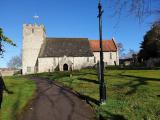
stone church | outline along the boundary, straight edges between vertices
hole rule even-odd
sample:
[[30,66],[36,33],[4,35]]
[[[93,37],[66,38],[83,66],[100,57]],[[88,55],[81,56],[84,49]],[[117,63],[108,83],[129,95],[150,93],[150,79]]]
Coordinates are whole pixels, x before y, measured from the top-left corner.
[[[46,34],[44,25],[30,24],[24,24],[23,27],[23,38],[22,63],[23,67],[22,68],[23,74],[28,74],[46,72],[52,72],[56,70],[64,71],[65,70],[78,70],[82,68],[93,66],[99,61],[99,52],[100,50],[99,45],[99,41],[97,40],[88,40],[88,38],[50,38],[46,37]],[[103,48],[104,60],[105,64],[110,65],[115,65],[115,64],[119,65],[119,62],[118,49],[114,39],[110,39],[112,40],[103,40]]]

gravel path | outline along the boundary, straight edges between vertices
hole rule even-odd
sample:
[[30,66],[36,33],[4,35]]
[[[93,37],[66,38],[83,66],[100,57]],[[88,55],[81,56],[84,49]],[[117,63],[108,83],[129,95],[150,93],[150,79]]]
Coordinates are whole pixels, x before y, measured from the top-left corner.
[[95,113],[90,106],[83,101],[79,98],[71,91],[69,89],[65,88],[60,85],[57,84],[53,81],[45,80],[41,78],[32,78],[36,81],[37,85],[37,92],[35,97],[31,102],[24,113],[21,117],[21,120],[94,120],[95,118]]

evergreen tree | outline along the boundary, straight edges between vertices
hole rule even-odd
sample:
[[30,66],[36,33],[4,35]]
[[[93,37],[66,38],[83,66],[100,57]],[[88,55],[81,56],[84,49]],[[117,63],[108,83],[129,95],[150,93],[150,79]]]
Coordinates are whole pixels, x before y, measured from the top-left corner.
[[13,46],[15,46],[17,45],[13,43],[13,41],[4,35],[3,30],[4,29],[0,28],[0,56],[3,55],[4,51],[5,52],[3,45],[3,42],[5,42]]
[[141,49],[139,53],[139,57],[145,59],[143,60],[148,60],[150,58],[159,58],[160,56],[160,20],[159,22],[155,22],[152,26],[151,30],[148,31],[144,37],[144,40],[141,44]]

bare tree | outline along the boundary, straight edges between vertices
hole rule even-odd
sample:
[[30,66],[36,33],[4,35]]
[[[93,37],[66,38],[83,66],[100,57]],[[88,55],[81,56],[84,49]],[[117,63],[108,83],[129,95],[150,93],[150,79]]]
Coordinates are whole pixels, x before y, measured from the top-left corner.
[[125,54],[124,51],[125,51],[124,47],[122,43],[119,43],[117,44],[118,48],[119,56],[120,58],[124,58]]
[[130,50],[125,54],[125,58],[132,58],[133,55],[138,53],[132,49],[128,49]]
[[22,58],[20,54],[19,56],[15,56],[11,58],[7,64],[7,67],[10,68],[14,68],[18,69],[21,68],[22,64]]
[[[140,20],[144,18],[145,17],[149,16],[153,14],[158,14],[160,17],[160,0],[111,0],[113,1],[108,1],[110,6],[114,7],[114,10],[113,15],[116,15],[121,16],[121,13],[125,11],[126,12],[130,14],[128,15],[132,15],[134,16]],[[155,5],[157,5],[156,7],[155,9]],[[151,5],[155,4],[154,5],[154,6]]]

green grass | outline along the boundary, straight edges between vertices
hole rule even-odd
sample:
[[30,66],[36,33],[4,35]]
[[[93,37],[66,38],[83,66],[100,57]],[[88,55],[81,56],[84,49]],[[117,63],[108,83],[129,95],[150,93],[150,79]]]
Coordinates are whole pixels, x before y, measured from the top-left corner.
[[97,113],[101,114],[105,119],[118,120],[122,120],[126,119],[133,120],[160,120],[160,70],[111,70],[105,71],[105,80],[107,87],[107,100],[105,105],[97,106],[99,105],[94,104],[94,102],[99,100],[99,86],[97,78],[97,74],[95,70],[85,69],[84,70],[72,72],[72,77],[70,77],[70,73],[68,72],[60,72],[48,73],[38,74],[36,75],[54,80],[55,80],[61,83],[65,86],[72,88],[75,91],[85,96],[97,111]]
[[11,77],[4,77],[4,81],[6,85],[7,88],[11,91],[13,91],[13,94],[8,94],[4,92],[4,97],[2,105],[2,109],[0,111],[0,120],[15,120],[18,113],[19,114],[20,114],[27,103],[30,99],[31,99],[36,87],[34,82],[23,77],[18,76],[15,76]]

